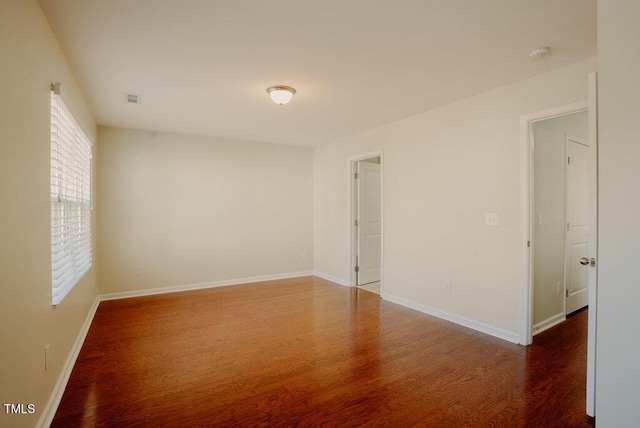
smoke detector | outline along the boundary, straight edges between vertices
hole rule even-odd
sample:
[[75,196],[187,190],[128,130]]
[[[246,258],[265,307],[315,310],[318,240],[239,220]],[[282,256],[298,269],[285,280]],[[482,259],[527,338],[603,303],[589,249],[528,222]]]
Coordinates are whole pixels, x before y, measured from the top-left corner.
[[532,60],[538,60],[546,57],[550,55],[552,50],[548,47],[542,47],[532,50],[529,54],[529,58]]

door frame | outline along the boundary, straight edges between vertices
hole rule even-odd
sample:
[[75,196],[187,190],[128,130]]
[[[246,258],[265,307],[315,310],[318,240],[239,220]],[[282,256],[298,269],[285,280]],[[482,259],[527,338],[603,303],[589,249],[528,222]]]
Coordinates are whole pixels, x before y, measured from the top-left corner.
[[357,192],[356,183],[354,177],[357,167],[356,162],[376,157],[380,157],[380,171],[381,189],[380,193],[381,203],[381,258],[380,281],[380,295],[382,296],[384,292],[384,214],[384,161],[383,150],[378,150],[348,157],[348,175],[347,180],[349,192],[348,193],[348,211],[347,216],[348,226],[349,270],[347,275],[348,281],[348,286],[352,287],[356,286],[356,277],[355,273],[357,244],[355,237],[355,226],[354,222],[356,213],[357,201]]
[[521,161],[521,223],[522,227],[521,242],[522,276],[521,285],[521,317],[519,339],[519,344],[528,345],[533,342],[533,261],[534,235],[533,231],[535,214],[533,213],[535,192],[534,185],[534,154],[533,127],[534,123],[589,110],[589,100],[575,103],[533,113],[521,116],[520,121]]
[[[525,345],[531,344],[533,340],[532,327],[533,294],[532,279],[532,250],[528,243],[532,244],[533,214],[533,181],[532,177],[533,167],[532,124],[537,121],[565,115],[581,111],[588,111],[589,119],[589,142],[594,145],[596,155],[595,164],[595,174],[596,194],[598,194],[598,131],[597,72],[590,72],[588,76],[588,100],[522,116],[520,120],[521,164],[521,296],[519,343]],[[595,418],[596,365],[597,325],[597,269],[590,273],[589,294],[586,389],[586,414]],[[592,200],[591,208],[594,212],[598,212],[598,201]],[[597,247],[593,249],[597,263],[598,251]]]

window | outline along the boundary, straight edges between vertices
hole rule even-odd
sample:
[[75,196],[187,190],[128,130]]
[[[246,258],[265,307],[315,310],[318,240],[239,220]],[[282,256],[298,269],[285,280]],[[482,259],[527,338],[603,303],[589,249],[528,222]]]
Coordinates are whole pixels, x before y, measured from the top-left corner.
[[59,84],[53,84],[51,96],[51,218],[52,304],[57,305],[92,265],[91,226],[91,172],[92,150],[90,142],[67,107],[59,92]]

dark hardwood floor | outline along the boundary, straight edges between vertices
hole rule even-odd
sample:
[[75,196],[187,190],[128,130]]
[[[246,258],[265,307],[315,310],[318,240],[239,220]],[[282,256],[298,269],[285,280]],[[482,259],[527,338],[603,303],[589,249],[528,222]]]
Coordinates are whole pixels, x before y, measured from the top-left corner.
[[587,311],[580,312],[562,324],[535,337],[533,346],[521,347],[379,299],[378,295],[337,285],[315,277],[301,278],[105,302],[101,302],[55,417],[52,427],[119,426],[180,427],[211,426],[408,426],[461,427],[481,426],[510,427],[558,427],[594,425],[585,414]]

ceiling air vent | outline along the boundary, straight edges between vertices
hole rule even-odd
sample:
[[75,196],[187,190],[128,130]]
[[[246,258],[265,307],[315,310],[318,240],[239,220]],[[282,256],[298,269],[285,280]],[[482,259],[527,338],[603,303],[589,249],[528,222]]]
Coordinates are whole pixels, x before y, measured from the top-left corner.
[[130,94],[126,93],[128,94],[125,94],[125,101],[129,103],[140,104],[141,102],[141,97],[140,95]]

